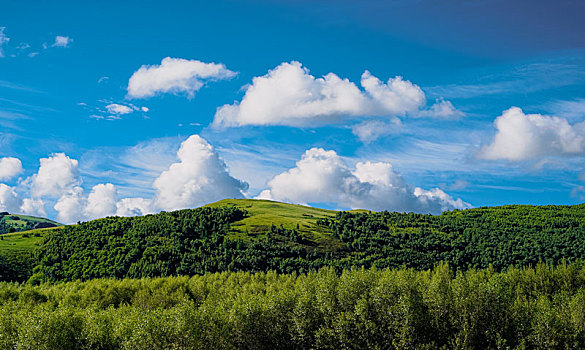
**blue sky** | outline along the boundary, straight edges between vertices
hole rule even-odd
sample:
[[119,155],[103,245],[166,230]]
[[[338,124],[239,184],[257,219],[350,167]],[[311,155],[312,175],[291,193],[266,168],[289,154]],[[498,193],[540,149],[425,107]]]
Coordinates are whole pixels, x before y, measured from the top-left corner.
[[94,2],[48,1],[29,4],[19,1],[3,1],[0,22],[0,205],[8,211],[50,216],[67,223],[108,215],[130,215],[195,206],[224,197],[259,197],[339,209],[362,207],[405,211],[438,212],[446,209],[509,204],[573,204],[582,202],[585,195],[585,24],[579,19],[585,6],[573,1],[380,1],[255,1]]

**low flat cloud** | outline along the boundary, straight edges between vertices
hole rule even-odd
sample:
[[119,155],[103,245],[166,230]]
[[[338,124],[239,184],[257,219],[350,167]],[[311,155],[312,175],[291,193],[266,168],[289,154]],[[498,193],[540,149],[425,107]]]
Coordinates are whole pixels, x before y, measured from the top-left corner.
[[226,68],[224,64],[211,63],[207,63],[196,60],[189,60],[178,58],[167,57],[162,60],[160,65],[143,65],[130,77],[127,89],[129,98],[148,98],[160,94],[168,93],[177,94],[186,94],[190,99],[207,82],[211,81],[231,79],[237,74]]
[[122,115],[131,113],[135,110],[134,109],[130,107],[125,105],[112,103],[112,104],[107,105],[106,108],[107,112],[108,112],[112,114],[120,114]]

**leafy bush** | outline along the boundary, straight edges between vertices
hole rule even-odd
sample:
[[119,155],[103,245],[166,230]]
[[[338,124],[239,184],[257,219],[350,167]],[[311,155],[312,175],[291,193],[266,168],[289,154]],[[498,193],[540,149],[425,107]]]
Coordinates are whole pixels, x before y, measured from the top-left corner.
[[47,349],[199,349],[346,349],[350,348],[387,349],[582,349],[585,345],[585,268],[576,264],[562,264],[554,268],[541,264],[533,268],[512,268],[500,274],[491,268],[456,272],[443,263],[430,271],[361,269],[344,270],[340,275],[330,267],[306,274],[227,272],[190,277],[172,277],[149,279],[101,279],[34,286],[26,284],[0,283],[0,348]]

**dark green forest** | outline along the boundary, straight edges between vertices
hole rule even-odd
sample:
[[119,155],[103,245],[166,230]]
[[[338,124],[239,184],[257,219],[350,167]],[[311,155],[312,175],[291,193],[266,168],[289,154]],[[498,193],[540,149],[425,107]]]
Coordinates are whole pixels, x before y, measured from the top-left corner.
[[320,224],[331,228],[333,236],[344,242],[351,255],[354,262],[361,266],[396,267],[404,265],[418,269],[430,269],[441,260],[447,262],[455,269],[486,268],[492,265],[498,271],[514,266],[527,266],[542,262],[557,264],[563,259],[570,261],[579,260],[585,258],[585,206],[509,206],[450,211],[437,216],[410,213],[406,214],[389,212],[371,213],[361,213],[339,212],[334,220],[319,220]]
[[245,209],[231,206],[185,210],[131,218],[111,217],[70,226],[48,233],[30,261],[29,269],[35,266],[30,282],[85,280],[104,277],[123,278],[134,278],[201,274],[225,271],[304,273],[328,266],[339,272],[352,267],[367,267],[388,268],[411,267],[417,270],[427,270],[444,261],[456,270],[493,267],[497,272],[511,267],[533,266],[539,262],[555,265],[564,260],[568,262],[582,260],[585,256],[585,206],[573,206],[510,206],[446,212],[438,216],[408,213],[378,212],[339,212],[333,217],[314,218],[315,224],[323,229],[330,241],[327,250],[316,243],[310,234],[299,232],[298,226],[286,227],[274,224],[266,227],[264,232],[234,234],[233,225],[249,215]]

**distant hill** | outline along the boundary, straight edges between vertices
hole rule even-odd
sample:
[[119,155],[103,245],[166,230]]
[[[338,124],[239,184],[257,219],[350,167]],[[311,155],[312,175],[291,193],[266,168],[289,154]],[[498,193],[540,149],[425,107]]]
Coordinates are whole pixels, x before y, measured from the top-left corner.
[[387,212],[373,212],[361,210],[341,212],[263,200],[229,199],[210,204],[203,207],[129,218],[111,217],[74,225],[0,235],[0,280],[25,280],[38,281],[86,280],[100,277],[133,278],[179,275],[192,275],[224,271],[247,271],[308,272],[328,265],[339,271],[353,267],[393,268],[406,266],[425,271],[443,261],[456,270],[492,267],[500,272],[511,266],[527,266],[542,262],[555,265],[563,261],[585,261],[585,205],[563,206],[537,206],[515,205],[449,211],[439,215]]
[[62,226],[62,224],[49,219],[37,217],[23,215],[17,214],[11,214],[7,212],[0,212],[0,234],[4,234],[8,233],[24,231],[29,230]]

